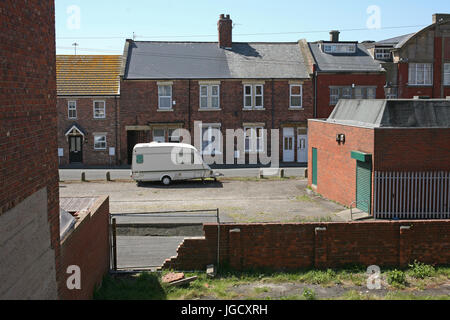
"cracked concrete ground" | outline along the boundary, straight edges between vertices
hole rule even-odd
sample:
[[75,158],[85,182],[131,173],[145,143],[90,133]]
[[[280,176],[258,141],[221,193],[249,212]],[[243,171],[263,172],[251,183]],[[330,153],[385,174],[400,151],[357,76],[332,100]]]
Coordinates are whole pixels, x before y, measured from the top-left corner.
[[110,207],[112,213],[147,212],[181,210],[202,210],[219,208],[222,222],[296,222],[319,221],[343,221],[335,214],[345,209],[343,206],[316,196],[310,195],[306,192],[307,180],[291,178],[289,179],[263,179],[259,180],[239,179],[223,179],[217,182],[208,181],[203,184],[201,181],[191,181],[175,182],[170,187],[163,186],[159,183],[145,183],[139,186],[133,182],[73,182],[60,184],[60,193],[62,197],[69,197],[103,195],[110,195]]

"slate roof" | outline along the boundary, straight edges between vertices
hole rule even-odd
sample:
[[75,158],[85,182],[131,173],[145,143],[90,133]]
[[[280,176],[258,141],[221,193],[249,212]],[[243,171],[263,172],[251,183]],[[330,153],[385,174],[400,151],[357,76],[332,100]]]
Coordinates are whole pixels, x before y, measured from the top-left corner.
[[326,121],[332,123],[343,124],[373,128],[390,127],[397,128],[450,128],[450,100],[427,99],[427,100],[416,99],[380,100],[371,99],[365,100],[351,100],[341,99],[338,103],[330,116]]
[[310,77],[309,73],[298,43],[233,43],[231,49],[220,49],[217,42],[169,42],[135,41],[130,44],[124,75],[124,79],[258,79],[271,78],[296,79],[300,78],[305,79]]
[[412,34],[408,34],[392,38],[379,41],[374,43],[374,45],[379,46],[385,45],[386,46],[390,46],[397,47],[402,45],[403,44],[416,34],[417,33],[410,33]]
[[315,42],[313,43],[308,43],[318,67],[318,71],[327,72],[382,72],[384,70],[380,63],[374,60],[363,43],[358,43],[356,53],[352,54],[324,53],[320,47],[320,43]]
[[115,55],[57,55],[56,59],[57,81],[57,95],[115,95],[119,94],[120,78],[119,78],[121,63],[121,56]]

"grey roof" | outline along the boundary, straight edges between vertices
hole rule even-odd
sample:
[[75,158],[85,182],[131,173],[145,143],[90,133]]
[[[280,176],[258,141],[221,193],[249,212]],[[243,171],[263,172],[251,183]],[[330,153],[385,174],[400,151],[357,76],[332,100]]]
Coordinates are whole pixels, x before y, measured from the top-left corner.
[[231,49],[221,49],[216,42],[154,42],[138,41],[130,45],[126,70],[124,79],[237,79],[286,78],[290,79],[303,78],[310,78],[309,73],[298,43],[234,43]]
[[375,128],[388,127],[413,128],[450,128],[450,100],[422,100],[418,99],[414,100],[410,99],[406,100],[346,100],[344,99],[339,101],[329,118],[328,117],[327,122]]
[[399,45],[403,44],[416,34],[417,33],[410,33],[412,34],[408,34],[392,38],[379,41],[375,42],[374,45],[379,46],[385,45],[386,46],[391,46],[396,47]]
[[374,60],[363,43],[357,44],[356,54],[336,54],[324,53],[321,49],[319,43],[309,43],[309,46],[317,64],[319,71],[326,72],[382,72],[384,70],[380,63]]

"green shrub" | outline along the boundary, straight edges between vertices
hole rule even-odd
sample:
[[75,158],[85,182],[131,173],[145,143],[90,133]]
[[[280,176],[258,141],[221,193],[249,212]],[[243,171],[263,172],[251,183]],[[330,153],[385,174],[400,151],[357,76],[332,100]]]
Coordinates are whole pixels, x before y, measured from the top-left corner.
[[307,300],[316,300],[316,295],[314,291],[314,290],[307,288],[305,288],[302,295],[303,295],[303,297]]
[[414,261],[414,263],[409,265],[410,268],[409,273],[412,277],[419,279],[422,279],[433,276],[435,273],[435,268],[431,265],[427,265],[423,263],[416,261]]
[[387,280],[390,285],[397,286],[402,286],[406,285],[406,276],[404,272],[400,270],[395,269],[393,270],[388,272],[387,275]]

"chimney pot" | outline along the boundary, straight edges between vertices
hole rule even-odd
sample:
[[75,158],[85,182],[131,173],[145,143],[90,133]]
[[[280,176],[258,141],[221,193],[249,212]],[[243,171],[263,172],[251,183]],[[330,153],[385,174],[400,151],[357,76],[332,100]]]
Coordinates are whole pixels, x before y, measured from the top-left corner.
[[339,39],[340,31],[336,30],[332,30],[331,32],[330,30],[330,41],[333,42],[339,42]]

